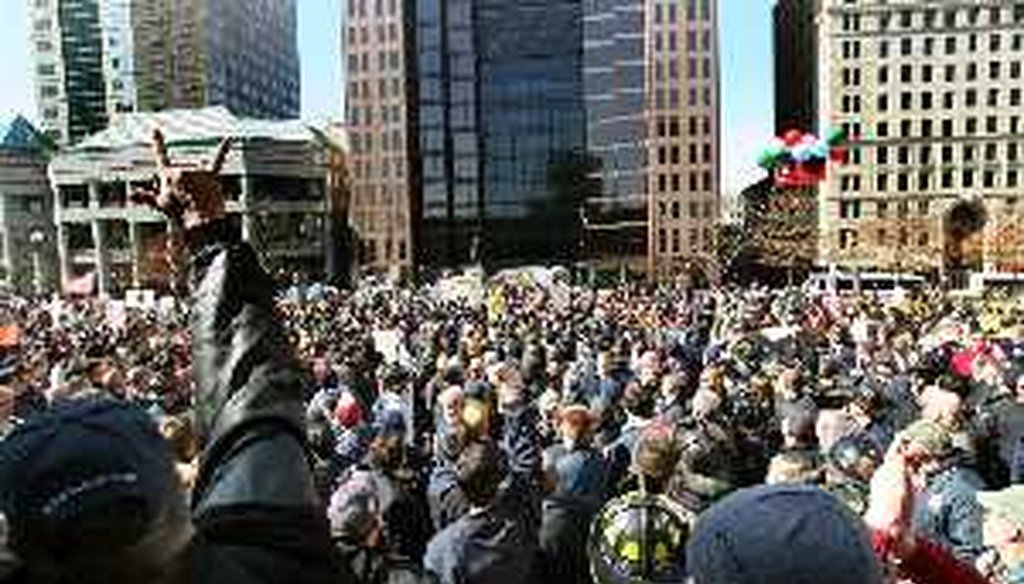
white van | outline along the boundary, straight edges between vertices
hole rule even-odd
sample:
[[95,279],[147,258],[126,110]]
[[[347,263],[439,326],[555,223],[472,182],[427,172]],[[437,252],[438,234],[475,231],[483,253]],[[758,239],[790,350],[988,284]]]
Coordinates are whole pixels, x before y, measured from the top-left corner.
[[925,278],[915,274],[905,273],[863,272],[858,273],[852,272],[831,271],[814,273],[810,275],[803,288],[808,292],[817,295],[842,295],[862,293],[873,293],[880,296],[896,295],[922,288],[926,282]]

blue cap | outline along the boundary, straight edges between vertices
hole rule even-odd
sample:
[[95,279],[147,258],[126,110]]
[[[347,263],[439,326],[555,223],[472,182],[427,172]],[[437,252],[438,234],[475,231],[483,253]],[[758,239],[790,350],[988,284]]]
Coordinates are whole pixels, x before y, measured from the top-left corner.
[[24,557],[45,556],[54,559],[91,552],[109,552],[135,543],[147,534],[181,491],[168,446],[151,417],[141,408],[109,399],[91,399],[71,402],[34,417],[19,427],[0,444],[0,507],[10,523],[10,548]]
[[881,570],[863,523],[837,499],[818,488],[789,485],[759,486],[736,492],[709,509],[698,522],[687,549],[687,564],[696,584],[882,584]]

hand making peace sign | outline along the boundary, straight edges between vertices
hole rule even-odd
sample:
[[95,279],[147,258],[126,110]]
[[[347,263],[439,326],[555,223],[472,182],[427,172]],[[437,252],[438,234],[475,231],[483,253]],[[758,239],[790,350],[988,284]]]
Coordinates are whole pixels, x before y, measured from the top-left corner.
[[232,144],[232,138],[225,138],[219,145],[213,159],[202,163],[172,163],[169,158],[163,134],[158,128],[152,134],[153,150],[157,165],[159,186],[157,190],[140,190],[133,193],[132,198],[137,202],[146,204],[161,212],[176,226],[189,230],[220,218],[224,216],[224,200],[220,181],[218,175]]

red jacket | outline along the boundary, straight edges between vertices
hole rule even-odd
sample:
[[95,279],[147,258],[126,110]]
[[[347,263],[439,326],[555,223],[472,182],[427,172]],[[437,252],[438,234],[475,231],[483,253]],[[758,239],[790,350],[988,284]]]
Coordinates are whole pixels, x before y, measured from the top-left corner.
[[[962,562],[944,548],[924,538],[914,536],[913,550],[909,557],[902,558],[899,565],[900,575],[916,584],[992,584],[971,566]],[[872,541],[875,552],[881,562],[885,562],[888,558],[895,557],[895,540],[891,535],[877,530],[872,530]]]

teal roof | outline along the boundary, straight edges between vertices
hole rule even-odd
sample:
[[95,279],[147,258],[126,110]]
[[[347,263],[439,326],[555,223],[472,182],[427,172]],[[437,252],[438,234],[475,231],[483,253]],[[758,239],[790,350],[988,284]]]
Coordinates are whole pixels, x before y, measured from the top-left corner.
[[153,129],[160,128],[168,145],[200,145],[217,142],[225,137],[248,139],[270,139],[282,141],[322,141],[321,133],[298,120],[272,121],[237,117],[221,105],[197,109],[182,109],[157,112],[133,113],[117,116],[106,129],[85,139],[68,150],[72,153],[80,152],[114,151],[134,146],[150,144]]
[[20,115],[15,115],[8,119],[0,119],[0,149],[4,149],[39,152],[52,150],[54,146],[51,140],[40,132],[26,119]]

